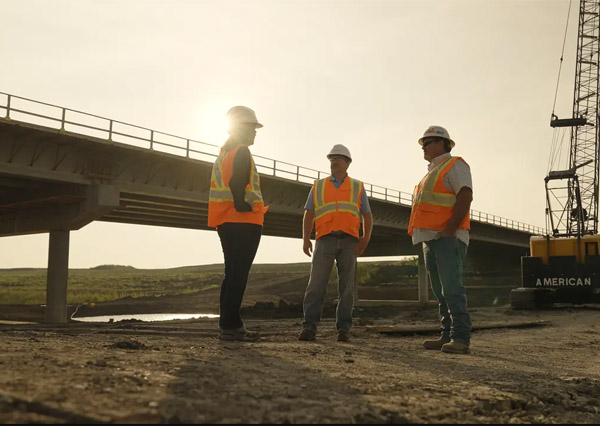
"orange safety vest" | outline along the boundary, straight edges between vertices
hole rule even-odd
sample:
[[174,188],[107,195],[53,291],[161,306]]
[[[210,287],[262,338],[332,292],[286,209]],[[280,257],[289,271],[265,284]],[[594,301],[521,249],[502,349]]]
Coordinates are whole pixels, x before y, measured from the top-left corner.
[[[443,230],[451,218],[456,200],[456,193],[446,188],[443,182],[445,176],[457,161],[465,161],[460,157],[449,157],[431,170],[427,174],[415,188],[413,195],[413,202],[408,231],[409,235],[413,235],[413,228],[420,228],[432,230]],[[460,229],[470,229],[470,221],[468,213],[459,226]]]
[[230,180],[233,174],[233,162],[236,154],[239,148],[239,146],[231,150],[223,152],[221,152],[214,164],[212,171],[208,210],[208,227],[216,227],[224,223],[251,223],[263,226],[265,209],[260,186],[260,179],[252,155],[250,154],[251,167],[250,176],[250,181],[245,190],[245,201],[252,205],[253,212],[238,212],[234,206],[233,195],[229,187]]
[[342,231],[359,239],[360,217],[360,200],[364,187],[363,183],[357,180],[347,177],[338,189],[336,188],[329,177],[314,181],[313,192],[313,196],[315,212],[316,239],[335,231]]

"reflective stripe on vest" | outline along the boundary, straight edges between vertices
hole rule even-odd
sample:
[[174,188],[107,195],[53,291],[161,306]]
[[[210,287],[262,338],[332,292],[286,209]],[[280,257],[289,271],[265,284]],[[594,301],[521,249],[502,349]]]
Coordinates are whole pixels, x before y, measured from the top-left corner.
[[[235,156],[236,153],[239,147],[218,156],[213,168],[211,179],[211,185],[209,197],[209,202],[234,202],[233,195],[229,187],[224,183],[222,173],[224,159],[229,155]],[[244,198],[246,202],[252,205],[258,202],[263,202],[262,194],[260,188],[260,181],[256,166],[253,160],[252,156],[250,156],[251,167],[250,182],[246,189]]]
[[453,193],[445,193],[435,192],[435,187],[440,175],[450,163],[452,161],[451,168],[455,161],[452,160],[458,157],[449,157],[443,161],[436,167],[429,172],[415,189],[415,192],[413,198],[413,205],[424,203],[448,207],[454,206],[456,202],[456,195]]
[[334,232],[341,231],[358,239],[360,226],[360,200],[361,194],[364,189],[362,182],[347,177],[338,189],[329,178],[315,181],[313,188],[313,198],[315,209],[315,221],[316,239]]
[[[450,220],[452,216],[456,202],[456,194],[452,191],[447,189],[443,182],[444,178],[457,161],[465,161],[458,157],[448,157],[432,169],[427,174],[415,188],[413,195],[413,202],[411,214],[409,222],[408,232],[411,236],[414,227],[418,228],[436,230],[442,230]],[[459,225],[459,229],[470,229],[470,221],[468,213]]]
[[323,216],[337,211],[351,213],[360,221],[359,197],[361,186],[361,182],[357,180],[349,178],[350,182],[350,200],[346,201],[336,201],[325,203],[325,188],[327,181],[330,181],[330,177],[316,181],[315,186],[314,202],[315,212],[315,220],[317,220]]
[[250,153],[250,160],[251,164],[249,182],[246,186],[244,194],[244,200],[252,206],[252,212],[238,212],[235,208],[233,195],[229,186],[229,181],[233,174],[233,162],[239,147],[228,151],[222,152],[217,159],[214,164],[211,176],[211,184],[209,196],[208,211],[208,227],[217,227],[226,222],[237,223],[249,223],[263,225],[265,209],[260,186],[260,179],[255,163]]

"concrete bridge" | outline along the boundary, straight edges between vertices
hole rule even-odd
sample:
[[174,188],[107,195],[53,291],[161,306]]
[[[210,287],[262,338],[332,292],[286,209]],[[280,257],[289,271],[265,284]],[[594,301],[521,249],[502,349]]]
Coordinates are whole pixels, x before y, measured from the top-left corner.
[[[0,93],[0,236],[45,233],[50,233],[47,294],[47,322],[66,322],[66,302],[68,271],[69,233],[95,220],[136,224],[207,230],[207,210],[211,168],[220,147],[108,119],[7,94]],[[301,238],[303,207],[313,180],[329,174],[324,172],[256,156],[264,199],[270,209],[265,218],[263,234],[280,237]],[[410,194],[366,183],[374,218],[373,236],[365,256],[420,255],[419,301],[424,304],[427,299],[427,285],[420,249],[413,246],[407,233],[411,201]],[[471,244],[468,256],[482,268],[493,269],[502,258],[502,269],[508,264],[518,268],[520,256],[527,254],[529,237],[534,234],[543,234],[545,230],[504,218],[472,210]]]

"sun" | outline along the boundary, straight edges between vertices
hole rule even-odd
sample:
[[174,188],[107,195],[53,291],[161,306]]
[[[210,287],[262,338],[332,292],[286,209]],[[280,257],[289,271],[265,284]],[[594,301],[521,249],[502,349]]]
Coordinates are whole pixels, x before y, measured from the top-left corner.
[[227,111],[233,105],[223,102],[211,102],[203,105],[198,112],[197,131],[198,138],[200,141],[216,145],[222,145],[228,137],[228,122],[226,116]]

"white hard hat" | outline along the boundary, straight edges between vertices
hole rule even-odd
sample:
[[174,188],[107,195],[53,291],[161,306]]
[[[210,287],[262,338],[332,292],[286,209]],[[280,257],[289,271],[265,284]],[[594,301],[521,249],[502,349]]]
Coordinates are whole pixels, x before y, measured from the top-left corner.
[[344,145],[340,144],[336,144],[327,155],[327,159],[328,158],[332,155],[341,155],[347,157],[352,162],[352,158],[349,150]]
[[447,130],[441,126],[431,125],[424,133],[422,138],[418,139],[418,143],[423,146],[423,139],[429,137],[436,137],[443,138],[448,140],[452,149],[455,145],[455,142],[451,139]]
[[227,117],[230,123],[230,125],[240,123],[254,123],[256,126],[256,128],[260,128],[264,126],[258,122],[255,112],[251,109],[247,107],[243,106],[233,106],[227,113]]

